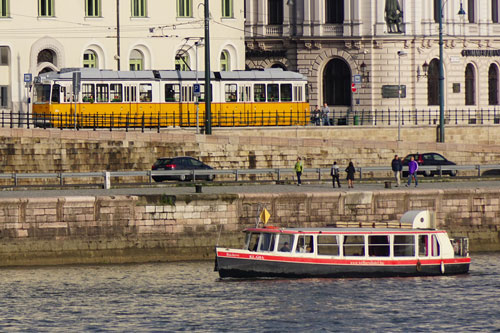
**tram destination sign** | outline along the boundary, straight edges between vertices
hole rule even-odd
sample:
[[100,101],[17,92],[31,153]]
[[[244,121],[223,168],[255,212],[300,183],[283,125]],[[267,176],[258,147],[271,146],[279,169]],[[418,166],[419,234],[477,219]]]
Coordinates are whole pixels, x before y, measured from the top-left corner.
[[[382,97],[385,98],[398,98],[398,85],[383,85],[382,88]],[[406,85],[401,85],[401,98],[406,98]]]

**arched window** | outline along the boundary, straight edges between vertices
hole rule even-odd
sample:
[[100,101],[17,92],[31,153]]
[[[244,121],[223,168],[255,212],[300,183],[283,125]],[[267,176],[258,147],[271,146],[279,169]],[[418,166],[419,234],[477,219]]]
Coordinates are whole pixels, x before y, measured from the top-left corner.
[[341,59],[336,58],[329,61],[324,70],[323,75],[323,96],[324,100],[328,105],[339,106],[351,106],[352,102],[351,93],[351,70],[347,63]]
[[144,68],[144,63],[143,65],[144,60],[144,56],[143,56],[142,52],[139,51],[135,49],[130,53],[129,67],[131,71],[136,71],[143,70]]
[[499,80],[499,75],[498,66],[495,64],[491,64],[489,68],[488,77],[488,97],[489,105],[498,105],[499,103],[498,93],[499,83],[498,78]]
[[287,69],[287,68],[284,64],[280,63],[275,63],[270,67],[273,68],[280,68],[284,70],[285,72]]
[[182,71],[189,71],[191,70],[190,66],[190,62],[189,55],[186,53],[185,53],[181,55],[179,54],[177,54],[175,58],[175,70]]
[[39,64],[44,62],[48,62],[53,64],[56,65],[56,57],[55,52],[49,49],[45,49],[41,51],[40,51],[37,57],[37,63]]
[[468,105],[474,105],[476,104],[475,87],[475,70],[473,65],[472,64],[468,64],[465,71],[465,104]]
[[95,52],[91,50],[87,50],[84,52],[83,59],[83,67],[86,68],[97,68],[98,66],[97,60],[97,56]]
[[439,59],[434,59],[429,63],[428,74],[427,84],[428,104],[430,106],[435,105],[439,105]]
[[223,71],[230,71],[231,67],[230,66],[230,56],[228,51],[225,50],[221,52],[220,59],[220,70]]

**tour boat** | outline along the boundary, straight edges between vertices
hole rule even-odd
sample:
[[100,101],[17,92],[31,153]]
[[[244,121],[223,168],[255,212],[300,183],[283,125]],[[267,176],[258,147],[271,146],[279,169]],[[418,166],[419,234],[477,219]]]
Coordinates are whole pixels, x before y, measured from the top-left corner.
[[[244,246],[240,249],[216,247],[216,270],[222,278],[250,278],[273,277],[299,278],[334,277],[339,278],[354,277],[425,276],[463,274],[469,271],[470,259],[468,251],[468,237],[449,238],[446,231],[433,228],[432,212],[426,211],[409,211],[402,216],[399,227],[389,228],[341,228],[335,227],[313,228],[285,228],[265,226],[245,229],[246,236]],[[408,229],[404,227],[405,223],[409,223]]]

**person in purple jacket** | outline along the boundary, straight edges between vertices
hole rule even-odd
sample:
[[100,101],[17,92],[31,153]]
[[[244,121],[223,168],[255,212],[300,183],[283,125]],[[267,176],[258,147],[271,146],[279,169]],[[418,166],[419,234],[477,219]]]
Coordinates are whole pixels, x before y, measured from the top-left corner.
[[418,168],[418,164],[415,160],[413,156],[411,156],[408,165],[408,182],[406,186],[406,187],[410,186],[412,178],[415,180],[415,187],[419,186],[418,185],[417,172]]

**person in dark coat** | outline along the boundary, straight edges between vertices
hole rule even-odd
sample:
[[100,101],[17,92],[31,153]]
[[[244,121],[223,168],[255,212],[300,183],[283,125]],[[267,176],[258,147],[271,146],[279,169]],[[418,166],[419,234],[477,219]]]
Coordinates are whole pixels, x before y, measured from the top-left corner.
[[347,174],[348,188],[353,188],[353,184],[355,171],[355,168],[352,161],[350,161],[348,166],[345,170],[345,171]]
[[398,157],[398,155],[395,155],[394,158],[391,163],[392,171],[393,171],[396,182],[396,187],[398,187],[400,186],[400,182],[402,167],[403,167],[402,163],[401,158]]
[[339,178],[339,168],[336,161],[335,160],[331,168],[331,174],[332,178],[333,188],[335,188],[335,183],[337,182],[339,188],[341,188],[341,186]]

